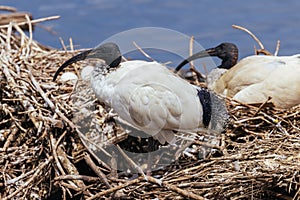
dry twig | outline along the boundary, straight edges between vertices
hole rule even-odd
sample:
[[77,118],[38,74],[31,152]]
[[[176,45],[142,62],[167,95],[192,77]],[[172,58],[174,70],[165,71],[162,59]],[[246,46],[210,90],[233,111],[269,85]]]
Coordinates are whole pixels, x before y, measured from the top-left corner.
[[241,26],[236,25],[232,25],[232,27],[237,29],[242,30],[249,34],[258,44],[260,48],[260,49],[255,51],[257,55],[258,54],[263,53],[263,54],[268,55],[273,55],[268,51],[267,51],[262,43],[252,32],[245,28]]

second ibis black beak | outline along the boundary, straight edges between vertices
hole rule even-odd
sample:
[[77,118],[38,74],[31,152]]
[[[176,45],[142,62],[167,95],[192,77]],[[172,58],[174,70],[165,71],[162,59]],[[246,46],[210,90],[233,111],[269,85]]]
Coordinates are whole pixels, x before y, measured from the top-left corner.
[[228,69],[235,65],[237,63],[238,55],[238,49],[236,45],[231,43],[222,43],[216,47],[207,49],[196,53],[186,59],[179,64],[175,69],[175,73],[178,71],[185,65],[191,61],[195,60],[196,59],[202,58],[210,56],[216,56],[222,59],[222,63],[219,67],[218,65],[219,68],[224,68]]
[[93,49],[88,50],[76,55],[65,62],[59,67],[55,74],[53,78],[53,81],[55,81],[60,72],[66,67],[78,61],[81,61],[90,58],[98,58],[104,60],[106,64],[113,68],[119,66],[119,65],[121,61],[122,57],[119,47],[114,43],[105,43]]
[[196,53],[186,59],[179,64],[175,69],[175,73],[179,71],[183,66],[194,60],[210,56],[214,56],[210,54],[215,54],[215,52],[214,48],[210,48],[212,49],[207,49]]

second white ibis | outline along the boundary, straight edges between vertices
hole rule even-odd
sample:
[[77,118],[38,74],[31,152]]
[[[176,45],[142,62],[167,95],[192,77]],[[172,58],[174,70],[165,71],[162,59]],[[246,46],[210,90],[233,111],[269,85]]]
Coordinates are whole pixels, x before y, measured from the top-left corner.
[[[190,61],[207,56],[217,56],[222,59],[222,64],[217,68],[225,68],[230,70],[223,70],[223,74],[219,73],[220,77],[213,79],[208,79],[208,87],[216,92],[244,103],[264,103],[270,98],[276,107],[281,108],[289,108],[300,104],[300,54],[289,56],[278,56],[256,55],[247,57],[243,59],[236,64],[238,55],[237,47],[233,44],[229,43],[222,43],[222,44],[214,48],[199,52],[184,60],[176,69],[177,71],[187,63]],[[218,74],[214,70],[212,74]]]

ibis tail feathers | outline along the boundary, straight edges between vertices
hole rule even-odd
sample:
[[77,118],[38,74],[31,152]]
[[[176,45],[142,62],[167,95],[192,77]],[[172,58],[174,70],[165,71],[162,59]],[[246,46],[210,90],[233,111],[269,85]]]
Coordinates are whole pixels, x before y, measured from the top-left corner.
[[229,121],[229,116],[228,111],[226,107],[226,103],[225,103],[224,99],[219,96],[214,92],[210,91],[211,100],[212,104],[211,117],[211,121],[210,128],[220,133],[224,131]]

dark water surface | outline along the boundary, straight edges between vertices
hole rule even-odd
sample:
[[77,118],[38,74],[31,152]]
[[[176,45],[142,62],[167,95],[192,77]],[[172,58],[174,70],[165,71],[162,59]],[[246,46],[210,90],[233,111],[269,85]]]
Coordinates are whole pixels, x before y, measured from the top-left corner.
[[299,24],[300,20],[300,1],[284,0],[286,1],[278,0],[267,1],[257,0],[246,1],[234,0],[223,1],[205,0],[187,0],[183,1],[175,0],[156,1],[146,0],[129,0],[125,1],[117,0],[76,0],[70,1],[54,0],[50,1],[32,0],[28,1],[12,0],[2,0],[1,4],[15,7],[19,10],[31,12],[35,18],[45,17],[55,15],[62,17],[58,20],[43,22],[41,26],[51,27],[56,34],[52,34],[40,27],[36,27],[34,34],[35,39],[44,44],[57,48],[62,48],[58,38],[62,37],[66,44],[68,44],[68,38],[71,36],[77,48],[86,48],[93,47],[110,36],[129,29],[141,27],[160,27],[172,29],[181,32],[190,36],[195,36],[196,41],[206,48],[213,46],[225,41],[236,43],[239,47],[240,51],[240,58],[253,54],[253,46],[256,44],[252,38],[244,32],[231,28],[232,24],[242,25],[254,32],[269,51],[274,52],[278,38],[281,42],[281,47],[278,55],[288,55],[300,53],[300,28]]

